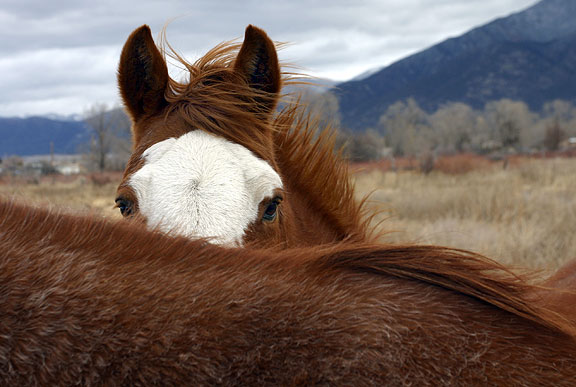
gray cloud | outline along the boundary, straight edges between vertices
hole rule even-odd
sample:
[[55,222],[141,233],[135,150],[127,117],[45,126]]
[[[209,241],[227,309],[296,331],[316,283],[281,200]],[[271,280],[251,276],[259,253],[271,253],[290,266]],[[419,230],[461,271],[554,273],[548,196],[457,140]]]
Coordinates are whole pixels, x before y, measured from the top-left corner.
[[161,2],[144,1],[12,0],[3,0],[0,6],[0,91],[0,115],[5,116],[56,113],[63,114],[80,113],[95,102],[118,103],[115,74],[119,53],[126,38],[132,30],[142,24],[149,24],[156,34],[169,20],[168,39],[177,50],[193,59],[221,41],[241,37],[246,24],[253,24],[265,29],[273,39],[293,43],[280,54],[282,59],[300,65],[313,75],[345,80],[371,68],[383,66],[447,38],[456,36],[474,27],[534,4],[537,0],[353,0],[273,1],[197,0],[193,2],[181,0]]

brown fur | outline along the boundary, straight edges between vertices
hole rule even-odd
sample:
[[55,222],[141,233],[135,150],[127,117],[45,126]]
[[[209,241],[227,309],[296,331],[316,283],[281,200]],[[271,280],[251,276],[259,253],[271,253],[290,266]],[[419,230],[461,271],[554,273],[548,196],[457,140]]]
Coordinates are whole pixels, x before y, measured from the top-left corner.
[[537,289],[535,298],[536,302],[558,312],[573,321],[576,321],[576,259],[564,265],[552,276],[542,283],[541,289]]
[[378,246],[346,244],[278,251],[246,249],[225,249],[200,241],[191,241],[150,232],[133,225],[56,214],[0,201],[0,377],[3,385],[150,385],[289,385],[293,384],[364,385],[573,385],[576,372],[576,346],[572,325],[550,311],[529,303],[521,296],[532,289],[525,281],[486,259],[455,250],[425,246]]

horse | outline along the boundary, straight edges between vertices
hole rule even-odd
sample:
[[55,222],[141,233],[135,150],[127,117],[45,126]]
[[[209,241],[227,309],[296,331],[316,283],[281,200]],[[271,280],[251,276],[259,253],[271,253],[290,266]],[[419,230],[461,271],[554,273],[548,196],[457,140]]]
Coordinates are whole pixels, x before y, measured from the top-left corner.
[[[278,130],[297,114],[292,110],[273,118],[278,89],[268,87],[276,77],[267,70],[277,60],[264,32],[249,26],[237,57],[222,68],[215,58],[233,51],[222,46],[205,59],[207,72],[184,86],[171,82],[147,27],[138,28],[129,38],[122,53],[119,71],[120,90],[134,122],[135,151],[119,194],[118,206],[125,216],[143,221],[111,223],[102,219],[57,213],[0,200],[0,380],[7,385],[95,384],[102,385],[176,384],[273,385],[319,384],[330,385],[511,385],[573,385],[576,372],[576,321],[556,307],[534,300],[549,297],[523,277],[490,260],[470,252],[433,246],[379,244],[369,240],[359,205],[347,203],[353,192],[346,182],[337,183],[346,173],[343,164],[321,165],[336,159],[323,136],[310,148],[313,130],[296,133]],[[326,177],[325,184],[339,187],[342,202],[309,196],[320,179],[311,176],[339,170],[337,177]],[[292,157],[308,159],[309,169],[291,170]],[[569,267],[549,284],[571,283]],[[191,176],[174,169],[182,163],[194,171]],[[563,299],[554,299],[555,305],[570,309]],[[166,206],[168,216],[155,216]],[[229,116],[241,106],[244,114]],[[182,159],[182,150],[190,150],[188,158]],[[326,151],[320,157],[312,149]],[[171,173],[181,178],[171,182]],[[226,162],[234,154],[235,162]]]
[[[247,27],[242,45],[220,44],[192,65],[175,53],[170,54],[191,74],[187,82],[179,83],[169,77],[164,54],[155,46],[149,27],[143,26],[133,32],[123,48],[118,73],[118,83],[124,103],[131,118],[134,148],[118,190],[116,202],[123,216],[146,222],[150,228],[190,237],[210,238],[211,242],[229,245],[276,246],[287,247],[310,246],[346,241],[374,242],[382,236],[372,225],[362,202],[357,203],[347,164],[334,149],[334,135],[329,129],[321,131],[296,102],[276,112],[282,84],[290,82],[290,74],[281,72],[275,45],[265,32],[253,26]],[[576,291],[576,281],[558,283],[558,274],[542,284],[547,291],[539,291],[535,301],[562,309],[562,313],[575,314],[561,305],[574,305],[574,295],[565,289]],[[564,277],[576,275],[576,263],[561,270]]]
[[192,239],[147,229],[144,225],[57,213],[0,200],[0,379],[3,385],[215,385],[544,385],[573,386],[576,373],[576,332],[572,321],[525,298],[533,289],[522,276],[516,276],[492,261],[461,251],[429,246],[390,246],[350,241],[282,249],[220,246],[205,239]]
[[280,112],[276,112],[282,84],[290,82],[290,75],[281,72],[275,45],[265,32],[253,26],[247,27],[242,45],[228,43],[217,46],[192,65],[175,53],[170,53],[190,74],[189,80],[180,84],[169,77],[165,57],[156,46],[148,26],[142,26],[131,34],[122,51],[118,72],[118,84],[127,111],[132,120],[133,151],[118,189],[116,203],[123,216],[145,222],[152,229],[195,238],[209,238],[214,243],[230,246],[255,245],[292,247],[336,242],[345,240],[372,241],[372,228],[361,204],[355,203],[353,186],[349,182],[347,163],[334,151],[334,137],[329,130],[318,133],[313,122],[296,103],[289,104]]

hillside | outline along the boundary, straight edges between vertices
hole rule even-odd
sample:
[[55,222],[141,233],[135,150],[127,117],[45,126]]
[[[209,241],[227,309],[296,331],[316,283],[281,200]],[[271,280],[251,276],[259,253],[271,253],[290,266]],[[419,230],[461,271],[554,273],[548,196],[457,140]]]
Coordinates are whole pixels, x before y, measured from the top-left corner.
[[70,154],[77,153],[80,145],[88,142],[90,138],[89,132],[85,125],[82,121],[69,121],[53,119],[42,117],[16,118],[10,118],[0,117],[0,157],[12,155],[26,156],[31,155],[46,154],[50,153],[50,143],[52,142],[54,146],[53,153],[62,154]]
[[525,101],[533,110],[540,110],[544,102],[556,99],[576,100],[576,0],[544,0],[524,11],[499,19],[470,31],[460,37],[449,39],[421,52],[394,63],[363,79],[339,84],[336,93],[339,101],[343,124],[349,128],[359,130],[376,125],[379,118],[393,102],[413,97],[425,110],[431,111],[448,102],[464,102],[476,108],[482,108],[486,102],[506,98]]

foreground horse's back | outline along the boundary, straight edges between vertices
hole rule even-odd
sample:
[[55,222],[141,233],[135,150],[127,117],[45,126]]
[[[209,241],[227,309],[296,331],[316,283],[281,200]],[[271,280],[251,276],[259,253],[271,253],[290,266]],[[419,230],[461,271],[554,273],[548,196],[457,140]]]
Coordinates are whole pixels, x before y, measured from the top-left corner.
[[0,378],[5,385],[56,384],[239,384],[244,385],[329,384],[333,385],[402,384],[422,385],[463,384],[573,385],[576,368],[576,346],[568,325],[521,299],[524,285],[475,257],[467,257],[441,248],[336,246],[310,249],[292,249],[281,252],[221,248],[199,241],[176,239],[143,230],[129,224],[109,224],[101,221],[51,214],[40,210],[0,203]]
[[576,259],[563,266],[552,276],[542,283],[543,288],[536,291],[536,302],[556,311],[571,320],[576,322]]

